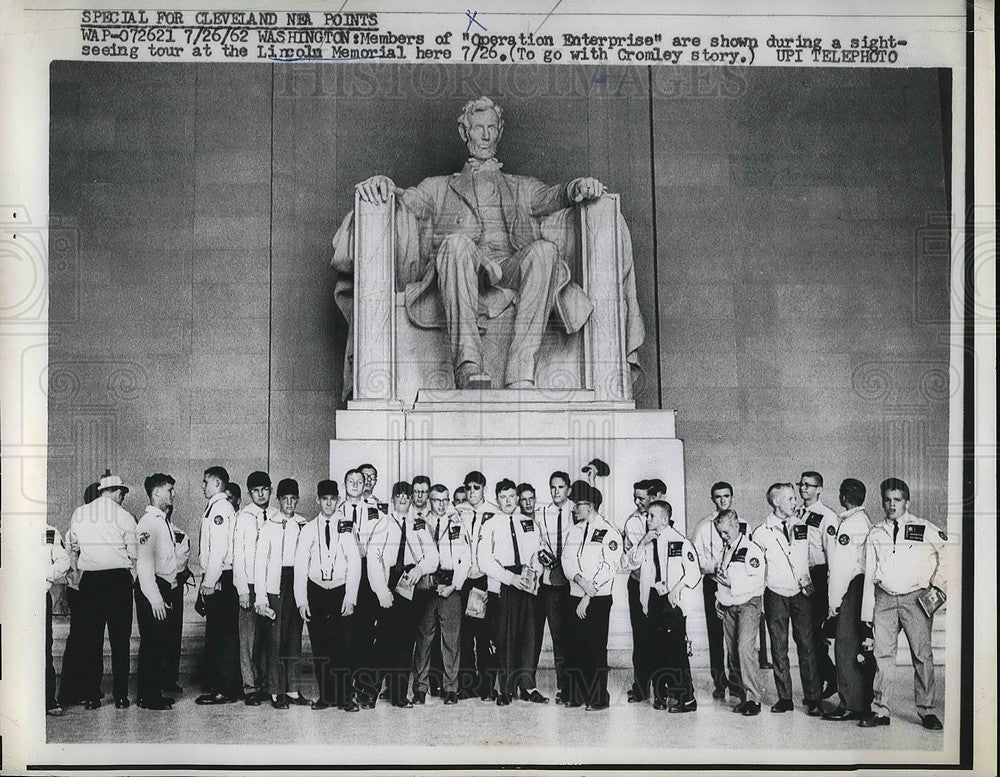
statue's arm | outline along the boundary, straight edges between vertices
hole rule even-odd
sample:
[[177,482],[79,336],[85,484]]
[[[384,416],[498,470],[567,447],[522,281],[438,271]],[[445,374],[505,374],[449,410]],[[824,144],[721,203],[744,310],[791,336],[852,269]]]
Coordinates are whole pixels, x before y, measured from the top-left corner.
[[537,180],[528,178],[524,184],[530,199],[532,215],[538,217],[546,216],[585,200],[597,199],[607,192],[607,187],[597,179],[590,177],[584,177],[571,180],[567,183],[548,186]]
[[395,195],[397,201],[410,210],[418,219],[426,217],[432,212],[434,199],[432,189],[427,178],[417,186],[406,189],[399,188],[387,175],[376,175],[356,185],[356,189],[362,201],[374,204],[380,204],[388,201],[390,193]]

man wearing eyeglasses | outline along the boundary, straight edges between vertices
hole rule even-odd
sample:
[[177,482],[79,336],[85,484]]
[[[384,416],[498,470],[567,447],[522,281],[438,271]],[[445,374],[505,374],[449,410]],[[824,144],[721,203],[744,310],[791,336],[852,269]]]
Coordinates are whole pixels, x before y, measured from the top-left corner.
[[824,537],[836,534],[839,520],[836,512],[822,502],[823,476],[815,471],[806,471],[801,474],[797,485],[802,504],[796,515],[807,525],[808,539],[808,562],[815,591],[811,598],[812,602],[817,670],[823,685],[820,698],[828,698],[837,692],[837,672],[829,653],[829,644],[820,626],[828,614],[828,563],[825,550]]

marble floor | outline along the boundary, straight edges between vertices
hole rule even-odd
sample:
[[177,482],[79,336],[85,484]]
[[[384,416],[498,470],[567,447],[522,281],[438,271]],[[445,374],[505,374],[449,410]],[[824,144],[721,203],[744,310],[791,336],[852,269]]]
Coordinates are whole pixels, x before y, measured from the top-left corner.
[[[791,713],[773,714],[766,708],[752,719],[730,713],[728,702],[714,701],[704,671],[696,679],[699,707],[695,713],[679,715],[653,710],[649,704],[628,704],[624,697],[631,675],[624,669],[611,669],[612,708],[593,712],[517,701],[507,709],[473,699],[448,708],[435,698],[411,710],[398,710],[381,701],[374,710],[348,714],[336,710],[314,711],[304,706],[278,711],[266,704],[253,708],[240,704],[212,707],[196,706],[189,677],[181,680],[186,689],[171,711],[117,710],[110,703],[93,712],[72,706],[62,718],[47,718],[47,743],[121,743],[122,747],[101,749],[110,761],[143,762],[153,757],[162,762],[193,763],[191,744],[240,745],[236,748],[211,748],[223,762],[273,762],[366,763],[496,763],[505,762],[584,764],[638,762],[653,765],[707,759],[709,763],[851,764],[933,762],[947,758],[942,751],[955,733],[923,730],[913,709],[912,668],[897,667],[892,683],[899,710],[888,727],[861,729],[851,722],[834,722],[808,717],[799,706]],[[79,762],[93,748],[48,747],[46,759],[53,763]],[[552,694],[552,672],[542,672],[542,692]],[[765,672],[768,703],[774,700],[772,673]],[[943,682],[939,682],[939,703],[943,704]],[[175,746],[150,748],[150,743]]]

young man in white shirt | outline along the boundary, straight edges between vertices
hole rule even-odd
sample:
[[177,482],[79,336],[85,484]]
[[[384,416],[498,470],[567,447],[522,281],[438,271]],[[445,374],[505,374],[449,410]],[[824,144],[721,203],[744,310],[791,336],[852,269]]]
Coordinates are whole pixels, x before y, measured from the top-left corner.
[[86,710],[100,708],[101,682],[104,671],[103,644],[106,623],[112,652],[113,693],[116,709],[129,707],[128,688],[130,661],[130,644],[133,612],[132,595],[134,561],[136,554],[135,518],[121,507],[128,490],[120,478],[106,471],[99,484],[99,497],[93,502],[76,509],[71,518],[67,539],[71,555],[76,559],[75,568],[81,572],[78,597],[83,629],[80,642],[81,689]]
[[[633,645],[632,653],[633,683],[627,694],[628,703],[642,703],[650,697],[651,675],[652,634],[649,627],[648,619],[640,602],[640,571],[638,565],[630,570],[627,585],[628,602]],[[648,530],[648,510],[652,500],[647,479],[633,483],[633,500],[636,508],[625,520],[621,527],[626,554],[634,549],[645,536]]]
[[324,480],[317,485],[318,516],[304,526],[299,534],[295,553],[294,576],[294,597],[301,617],[308,626],[319,693],[311,709],[320,710],[336,707],[346,712],[356,712],[360,709],[354,698],[351,670],[353,660],[350,655],[350,621],[357,599],[361,570],[360,558],[351,522],[337,515],[338,487],[334,481]]
[[789,622],[796,645],[806,713],[811,716],[821,715],[819,695],[821,688],[815,661],[815,643],[811,596],[814,592],[808,565],[808,530],[805,524],[797,519],[794,489],[791,483],[775,483],[768,489],[766,497],[773,511],[753,533],[752,540],[765,552],[766,564],[764,602],[765,616],[770,637],[778,701],[771,708],[771,713],[782,713],[794,709],[788,654]]
[[65,576],[70,567],[69,558],[57,528],[46,525],[46,554],[47,558],[46,591],[46,713],[51,716],[60,717],[64,712],[56,697],[56,676],[52,656],[52,608],[51,585]]
[[927,614],[920,602],[921,597],[942,597],[946,586],[946,561],[947,533],[934,524],[909,513],[910,493],[908,485],[900,478],[888,478],[880,486],[884,519],[873,527],[867,539],[864,586],[861,617],[874,634],[870,639],[876,664],[872,713],[861,720],[858,726],[875,727],[890,724],[890,676],[894,670],[899,631],[903,629],[909,644],[914,668],[914,692],[918,716],[923,727],[930,730],[941,730],[944,726],[936,714],[934,665],[931,638],[934,616]]
[[145,478],[144,486],[150,503],[136,527],[138,547],[135,600],[140,639],[137,670],[137,704],[144,709],[165,710],[172,708],[173,699],[162,695],[163,673],[170,645],[170,628],[167,618],[173,591],[177,586],[177,559],[173,533],[165,513],[174,500],[174,479],[169,475],[158,473]]
[[761,669],[755,655],[756,644],[765,588],[766,562],[765,553],[743,532],[737,513],[730,509],[721,509],[714,519],[715,529],[723,541],[723,549],[714,573],[717,584],[716,601],[713,606],[723,623],[728,657],[729,682],[739,701],[732,711],[748,717],[760,714],[763,692]]
[[582,481],[575,481],[571,488],[570,497],[574,503],[580,522],[575,525],[569,535],[561,560],[564,572],[571,585],[570,591],[573,613],[568,641],[570,648],[567,665],[568,698],[565,703],[567,707],[585,706],[588,711],[603,710],[609,708],[607,648],[613,582],[621,564],[623,549],[622,535],[598,511],[602,501],[601,491]]
[[236,514],[224,491],[230,482],[228,473],[222,466],[213,466],[205,470],[203,478],[203,493],[208,502],[202,521],[199,542],[199,557],[203,575],[200,590],[204,604],[206,621],[205,628],[206,682],[209,690],[195,699],[196,704],[206,705],[229,704],[239,700],[242,684],[239,662],[239,632],[238,627],[239,597],[233,582],[233,539]]

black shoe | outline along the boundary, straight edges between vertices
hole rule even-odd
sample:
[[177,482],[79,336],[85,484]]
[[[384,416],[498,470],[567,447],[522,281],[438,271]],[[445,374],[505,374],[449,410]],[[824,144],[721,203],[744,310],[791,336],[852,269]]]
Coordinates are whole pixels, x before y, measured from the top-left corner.
[[290,705],[303,706],[310,706],[312,703],[312,701],[304,696],[301,693],[297,696],[293,697],[286,694],[285,697]]
[[276,698],[272,698],[270,702],[272,708],[277,709],[286,710],[290,707],[288,699],[284,694],[280,694]]
[[587,711],[599,711],[608,709],[610,705],[608,702],[601,702],[593,704],[589,704],[585,707]]
[[412,701],[408,698],[404,697],[404,698],[398,701],[393,703],[395,707],[403,709],[410,709],[414,706]]
[[126,709],[130,707],[130,700],[126,697],[115,698],[115,709]]
[[330,704],[320,699],[315,700],[317,701],[312,702],[311,709],[316,710],[323,710],[328,709],[332,706]]
[[166,683],[161,686],[161,691],[166,692],[170,692],[179,694],[183,693],[183,689],[176,681],[174,682]]
[[668,708],[668,713],[683,713],[692,712],[697,710],[697,703],[696,699],[692,698],[682,702],[680,701],[675,703]]
[[760,704],[752,701],[747,701],[742,711],[742,715],[747,716],[755,716],[759,714],[761,710]]
[[883,716],[872,713],[864,717],[859,721],[858,726],[867,728],[871,727],[886,726],[890,725],[891,722],[889,716]]
[[505,692],[497,695],[496,702],[496,706],[509,706],[512,700],[510,694]]
[[244,694],[243,700],[246,706],[260,706],[262,700],[260,694],[256,691],[252,691]]
[[439,697],[443,694],[439,687],[435,687],[431,686],[429,690],[430,696],[435,697]]
[[360,707],[355,701],[350,701],[340,706],[340,709],[345,712],[352,713],[360,711]]
[[628,691],[627,697],[628,703],[642,703],[648,700],[650,697],[634,688]]
[[773,713],[782,713],[794,710],[794,705],[790,699],[780,699],[769,709]]
[[141,699],[137,700],[137,706],[143,709],[162,711],[172,709],[172,700],[164,697],[159,699]]
[[[566,701],[564,706],[568,708],[578,708],[584,705],[579,701]],[[589,710],[589,704],[588,707]]]
[[712,696],[714,700],[724,700],[726,696],[726,690],[723,688],[717,688],[713,691]]
[[83,701],[83,705],[84,709],[89,710],[95,710],[101,707],[101,703],[100,699],[91,699]]
[[804,707],[807,715],[811,717],[818,717],[822,715],[823,711],[821,703],[817,701],[808,700],[804,700]]
[[743,700],[733,707],[731,709],[732,712],[737,713],[743,713],[747,706],[750,702]]
[[859,720],[861,717],[859,713],[853,712],[843,707],[838,707],[833,710],[823,713],[821,717],[825,720],[838,721],[848,721]]
[[560,705],[564,704],[564,698],[561,692],[557,692],[555,698],[555,704]]
[[414,693],[412,701],[414,705],[422,705],[426,704],[426,693],[419,691]]
[[64,715],[64,708],[58,705],[52,707],[46,708],[46,712],[47,716],[60,717]]
[[195,703],[201,705],[209,705],[228,704],[237,702],[238,698],[228,696],[222,693],[207,693],[200,696],[195,699]]
[[458,703],[459,698],[457,692],[445,692],[443,696],[444,696],[444,705],[454,705]]
[[543,695],[536,689],[534,689],[529,693],[523,689],[519,693],[519,697],[522,701],[526,701],[534,703],[548,703],[549,699]]
[[160,699],[160,701],[162,701],[172,706],[175,702],[174,698],[170,697],[162,696],[161,694]]
[[930,730],[943,730],[943,725],[939,718],[934,714],[929,714],[920,717],[921,723],[924,728]]
[[667,709],[668,705],[666,699],[661,697],[655,697],[652,705],[654,709],[659,710],[663,710]]

